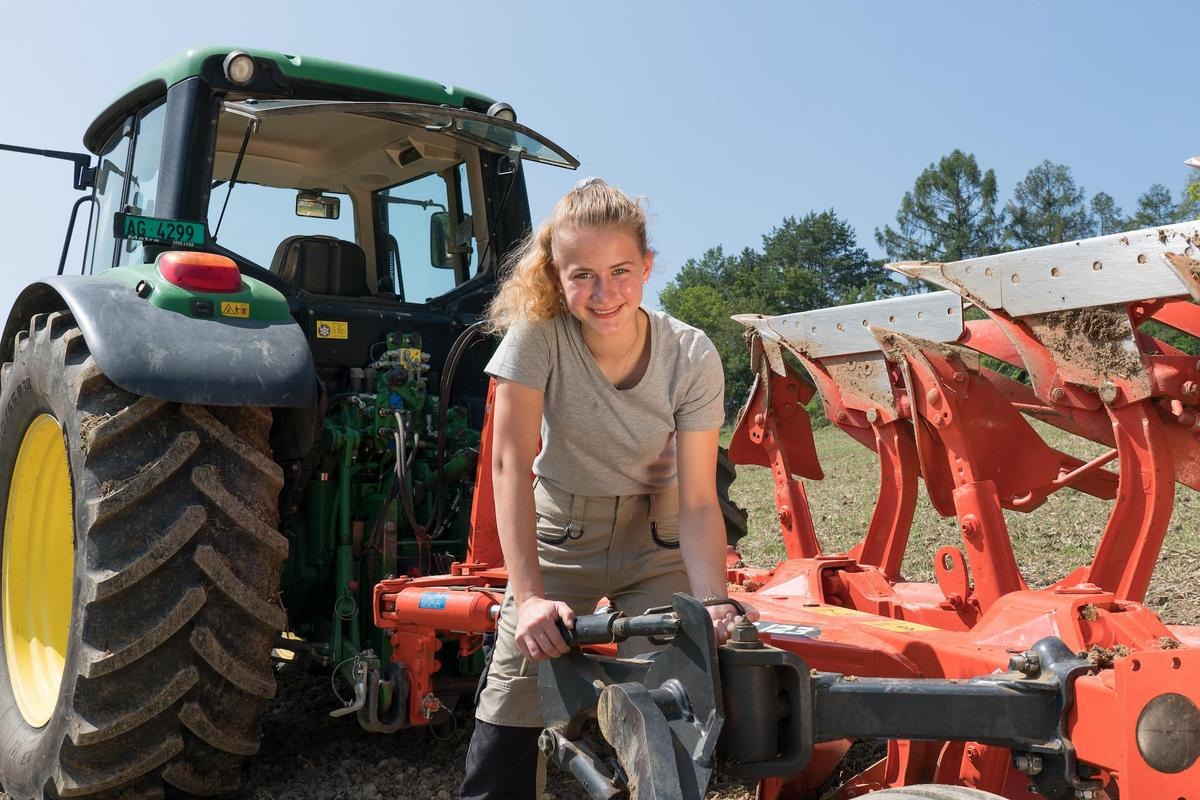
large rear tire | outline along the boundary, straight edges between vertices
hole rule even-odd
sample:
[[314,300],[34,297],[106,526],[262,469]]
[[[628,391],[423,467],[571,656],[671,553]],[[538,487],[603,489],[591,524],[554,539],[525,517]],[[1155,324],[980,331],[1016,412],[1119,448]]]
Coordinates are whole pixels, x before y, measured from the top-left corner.
[[270,410],[179,405],[133,395],[115,386],[99,371],[69,313],[34,315],[28,331],[17,335],[13,361],[0,372],[0,526],[3,636],[0,640],[0,779],[9,798],[111,794],[162,795],[164,782],[192,794],[226,793],[239,786],[241,761],[258,749],[261,704],[276,691],[270,655],[275,633],[287,622],[276,591],[288,541],[276,530],[282,472],[269,455]]

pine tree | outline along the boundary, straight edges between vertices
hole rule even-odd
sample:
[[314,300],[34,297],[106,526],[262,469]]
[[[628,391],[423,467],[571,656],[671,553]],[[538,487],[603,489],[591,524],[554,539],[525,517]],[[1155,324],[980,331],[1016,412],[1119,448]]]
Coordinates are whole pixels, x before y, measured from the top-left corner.
[[981,171],[973,155],[956,149],[925,169],[917,178],[912,189],[903,196],[896,218],[896,227],[886,226],[875,231],[875,240],[891,260],[955,261],[995,252],[998,247],[1003,226],[1003,212],[998,212],[996,178],[993,170]]

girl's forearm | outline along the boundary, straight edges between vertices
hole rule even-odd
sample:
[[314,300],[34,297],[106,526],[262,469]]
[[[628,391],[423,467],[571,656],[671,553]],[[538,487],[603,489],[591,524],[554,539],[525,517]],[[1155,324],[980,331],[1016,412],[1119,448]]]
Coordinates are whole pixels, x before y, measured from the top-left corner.
[[727,544],[723,517],[717,502],[692,508],[685,507],[680,510],[679,519],[681,553],[688,576],[693,595],[698,598],[725,596],[727,592],[726,575],[726,560]]
[[532,485],[527,471],[522,475],[511,474],[506,470],[494,470],[494,482],[498,533],[508,575],[508,585],[518,605],[530,597],[543,595],[544,589],[537,555],[536,536],[536,519]]

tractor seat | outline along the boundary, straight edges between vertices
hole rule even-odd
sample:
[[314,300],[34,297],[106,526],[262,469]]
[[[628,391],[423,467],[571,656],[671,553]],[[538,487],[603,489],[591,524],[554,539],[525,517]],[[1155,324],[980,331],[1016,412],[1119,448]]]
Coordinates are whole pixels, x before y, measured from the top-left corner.
[[271,264],[271,271],[307,292],[348,297],[362,297],[370,294],[366,278],[365,252],[356,244],[329,236],[296,235],[285,239],[277,248]]

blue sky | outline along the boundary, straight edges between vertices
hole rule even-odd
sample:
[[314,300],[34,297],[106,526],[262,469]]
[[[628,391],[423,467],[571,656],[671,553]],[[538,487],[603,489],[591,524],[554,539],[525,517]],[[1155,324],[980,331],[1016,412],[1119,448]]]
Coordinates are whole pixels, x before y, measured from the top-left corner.
[[[266,3],[208,1],[198,4],[135,3],[8,3],[0,14],[0,142],[78,151],[82,132],[95,115],[137,76],[179,50],[211,42],[254,46],[348,61],[462,85],[512,103],[523,121],[572,151],[583,163],[578,175],[530,164],[527,174],[535,219],[582,175],[601,175],[650,201],[653,245],[660,251],[650,299],[684,261],[718,244],[733,252],[754,245],[785,216],[832,208],[856,228],[861,243],[878,256],[872,230],[893,221],[900,198],[923,168],[956,147],[972,152],[998,175],[1002,201],[1025,172],[1045,158],[1067,164],[1087,192],[1107,191],[1130,213],[1139,194],[1158,181],[1179,193],[1188,175],[1182,159],[1200,153],[1196,99],[1195,5],[1182,3],[947,2],[765,3],[602,2]],[[0,272],[0,304],[6,309],[22,286],[55,270],[73,192],[69,164],[0,152],[9,197],[0,220],[5,262]]]

